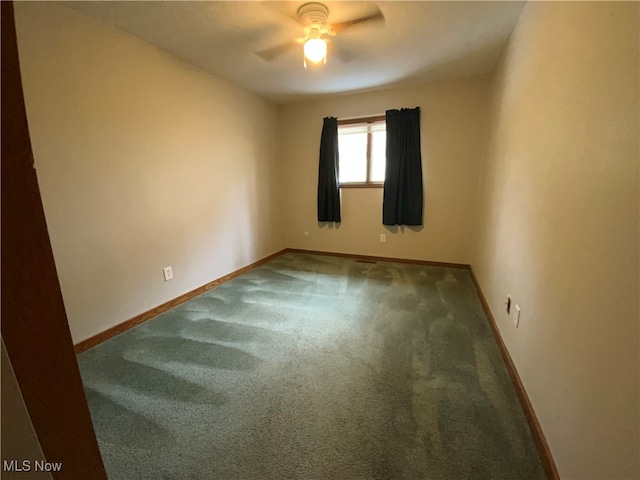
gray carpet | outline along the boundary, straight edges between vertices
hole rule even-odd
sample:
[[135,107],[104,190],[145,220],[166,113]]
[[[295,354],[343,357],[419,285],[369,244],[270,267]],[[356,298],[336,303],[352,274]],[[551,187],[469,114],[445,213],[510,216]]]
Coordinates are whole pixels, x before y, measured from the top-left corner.
[[111,480],[220,479],[543,479],[544,474],[528,427],[468,271],[394,263],[364,263],[342,258],[287,253],[253,270],[80,355],[79,364],[106,469]]

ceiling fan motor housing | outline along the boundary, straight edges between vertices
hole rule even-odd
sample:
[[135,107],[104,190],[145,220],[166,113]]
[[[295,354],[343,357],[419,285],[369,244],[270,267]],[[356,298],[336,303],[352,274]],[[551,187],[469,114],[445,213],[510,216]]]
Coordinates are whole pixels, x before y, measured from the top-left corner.
[[297,14],[301,22],[304,26],[305,36],[309,38],[319,38],[322,34],[326,33],[327,27],[327,22],[329,10],[326,6],[320,3],[313,2],[304,4],[298,9]]

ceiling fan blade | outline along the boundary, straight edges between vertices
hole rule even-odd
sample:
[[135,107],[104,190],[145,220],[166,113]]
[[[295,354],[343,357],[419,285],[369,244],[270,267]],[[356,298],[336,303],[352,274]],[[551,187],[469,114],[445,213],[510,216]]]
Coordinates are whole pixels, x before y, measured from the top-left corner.
[[354,52],[351,49],[343,47],[341,47],[334,50],[334,55],[343,63],[348,63],[354,60],[356,56]]
[[337,58],[341,63],[348,63],[354,60],[356,57],[355,53],[348,43],[345,43],[343,39],[338,40],[334,38],[328,45],[328,57],[331,59]]
[[355,18],[351,20],[337,23],[331,24],[332,30],[336,33],[340,33],[349,28],[357,25],[361,25],[366,23],[383,22],[384,20],[384,15],[377,6],[376,10],[368,14],[361,17]]
[[294,47],[300,43],[295,40],[292,40],[287,42],[268,48],[254,52],[256,55],[266,61],[272,61],[276,59],[281,56]]

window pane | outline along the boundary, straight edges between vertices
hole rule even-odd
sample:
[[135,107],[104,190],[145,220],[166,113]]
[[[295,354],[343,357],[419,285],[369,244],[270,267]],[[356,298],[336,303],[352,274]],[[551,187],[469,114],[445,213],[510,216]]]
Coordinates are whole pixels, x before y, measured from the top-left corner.
[[368,124],[364,123],[365,124],[351,124],[343,125],[339,126],[339,134],[341,135],[345,134],[366,133],[368,130]]
[[386,121],[381,121],[383,122],[377,122],[370,125],[370,128],[372,132],[382,132],[386,131]]
[[339,179],[340,183],[358,182],[366,182],[367,160],[366,161],[367,139],[367,133],[352,133],[344,134],[340,131],[339,136]]
[[385,180],[386,157],[386,131],[374,131],[372,134],[371,168],[371,176],[370,180],[373,182],[381,182]]

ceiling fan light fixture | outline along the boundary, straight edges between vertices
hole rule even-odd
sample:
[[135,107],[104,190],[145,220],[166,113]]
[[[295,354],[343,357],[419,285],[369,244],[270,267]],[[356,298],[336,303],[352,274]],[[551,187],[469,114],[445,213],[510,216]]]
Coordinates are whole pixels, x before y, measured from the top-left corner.
[[[384,16],[380,9],[376,6],[360,16],[337,23],[329,24],[329,10],[326,5],[313,1],[300,6],[297,11],[297,17],[303,33],[302,37],[296,38],[275,46],[253,53],[267,61],[272,61],[297,46],[303,44],[303,65],[307,69],[307,63],[316,64],[326,64],[327,58],[328,43],[334,37],[347,29],[360,25],[384,22]],[[332,46],[332,56],[334,50]]]
[[313,63],[319,63],[323,61],[326,63],[327,47],[326,41],[322,39],[318,38],[313,38],[307,40],[304,44],[304,54],[305,60],[304,64],[306,69],[306,62],[307,60]]

